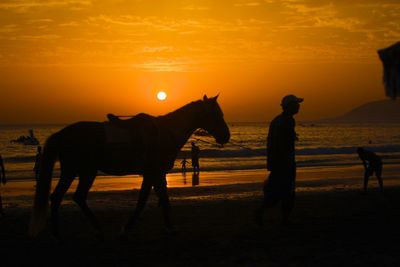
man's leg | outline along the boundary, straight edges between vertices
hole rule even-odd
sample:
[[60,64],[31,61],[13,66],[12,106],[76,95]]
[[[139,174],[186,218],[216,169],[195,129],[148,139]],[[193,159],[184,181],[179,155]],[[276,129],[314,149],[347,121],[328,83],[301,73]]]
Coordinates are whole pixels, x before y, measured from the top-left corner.
[[374,171],[371,166],[367,166],[369,167],[365,170],[364,177],[364,187],[363,192],[366,193],[368,184],[369,178],[373,173]]
[[268,179],[264,181],[263,191],[264,195],[263,202],[260,207],[255,210],[254,213],[254,220],[257,225],[261,226],[263,223],[263,219],[265,210],[274,206],[279,202],[278,194],[278,190],[277,177],[279,180],[279,175],[274,172],[271,172]]
[[289,216],[294,206],[295,192],[294,190],[291,192],[283,199],[282,204],[282,223],[283,225],[287,225],[289,222]]
[[165,174],[160,176],[162,177],[155,183],[154,188],[155,191],[159,199],[159,206],[161,206],[163,210],[164,223],[167,229],[169,230],[173,230],[173,226],[171,222],[170,216],[171,210],[169,198],[167,190],[167,184],[165,178]]
[[378,180],[378,182],[380,187],[380,191],[383,192],[383,187],[382,172],[382,163],[380,164],[376,167],[375,173]]
[[288,178],[287,183],[283,189],[284,193],[284,195],[282,203],[282,224],[286,226],[289,222],[289,216],[294,207],[295,193],[296,170],[296,168],[295,167],[289,169],[287,175],[286,180]]

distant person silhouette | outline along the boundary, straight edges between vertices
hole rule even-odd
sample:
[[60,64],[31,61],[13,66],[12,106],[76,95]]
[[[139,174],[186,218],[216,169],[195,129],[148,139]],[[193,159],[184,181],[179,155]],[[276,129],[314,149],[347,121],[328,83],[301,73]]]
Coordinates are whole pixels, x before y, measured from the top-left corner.
[[199,172],[200,170],[199,164],[199,160],[200,148],[197,146],[196,146],[194,141],[192,141],[191,144],[191,156],[192,162],[193,172]]
[[[0,179],[2,184],[5,185],[7,181],[6,178],[4,165],[3,160],[0,154]],[[5,216],[2,202],[1,191],[0,192],[0,214],[3,218]]]
[[380,188],[380,191],[383,192],[383,188],[382,171],[382,162],[381,157],[380,157],[373,152],[371,151],[365,150],[364,148],[360,147],[356,150],[359,156],[362,161],[365,171],[364,176],[364,185],[363,192],[366,193],[368,184],[369,177],[373,175],[375,173],[376,176],[378,180]]
[[37,183],[39,175],[39,174],[41,162],[42,154],[42,148],[43,147],[39,146],[37,148],[37,153],[35,157],[35,161],[34,168],[33,168],[35,175],[35,179]]
[[181,162],[181,167],[182,173],[185,173],[186,171],[186,165],[188,162],[185,157]]
[[281,104],[283,112],[272,120],[270,124],[267,140],[267,168],[270,172],[269,178],[264,183],[263,192],[264,190],[264,200],[262,206],[255,211],[255,220],[257,224],[262,225],[264,212],[268,208],[275,206],[277,203],[282,202],[282,224],[288,224],[289,216],[294,204],[295,192],[296,165],[295,160],[295,142],[297,138],[295,130],[295,121],[293,116],[299,112],[300,104],[304,100],[293,95],[287,95],[282,99]]

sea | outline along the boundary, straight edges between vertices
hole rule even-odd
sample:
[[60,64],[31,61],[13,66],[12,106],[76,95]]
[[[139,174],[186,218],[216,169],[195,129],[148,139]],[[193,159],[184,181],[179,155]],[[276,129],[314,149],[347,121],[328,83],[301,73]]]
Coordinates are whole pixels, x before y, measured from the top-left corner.
[[[382,156],[384,164],[400,164],[400,124],[338,124],[305,122],[297,124],[296,129],[299,139],[296,144],[296,159],[298,168],[352,165],[361,164],[356,152],[357,148],[361,146]],[[181,168],[181,162],[184,157],[189,160],[188,169],[190,172],[190,142],[194,140],[201,150],[200,157],[200,167],[202,171],[214,172],[219,171],[266,169],[266,137],[268,129],[268,123],[250,122],[229,123],[231,134],[231,141],[222,147],[216,144],[212,137],[200,135],[193,135],[188,141],[179,155],[171,172],[179,172]],[[34,180],[33,166],[37,147],[32,145],[26,145],[10,142],[22,135],[28,135],[28,130],[33,129],[35,135],[42,146],[50,135],[62,129],[66,125],[0,125],[0,153],[3,158],[7,176],[9,180]],[[59,175],[59,165],[56,163],[54,175]]]

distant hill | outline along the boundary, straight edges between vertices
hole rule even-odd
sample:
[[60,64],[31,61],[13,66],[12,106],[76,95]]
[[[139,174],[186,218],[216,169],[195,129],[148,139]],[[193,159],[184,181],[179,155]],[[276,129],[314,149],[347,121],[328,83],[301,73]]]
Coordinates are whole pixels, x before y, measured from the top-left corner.
[[334,118],[326,120],[330,122],[349,123],[400,123],[400,100],[389,100],[385,100],[375,101],[367,103],[355,108],[349,112],[341,116]]

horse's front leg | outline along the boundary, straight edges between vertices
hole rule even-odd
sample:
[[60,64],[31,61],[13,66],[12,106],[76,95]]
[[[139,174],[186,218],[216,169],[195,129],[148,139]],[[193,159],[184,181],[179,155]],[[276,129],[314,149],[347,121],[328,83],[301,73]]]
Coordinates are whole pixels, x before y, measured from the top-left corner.
[[144,175],[141,187],[139,194],[138,201],[135,209],[125,226],[122,230],[122,234],[123,233],[131,229],[134,224],[136,223],[139,218],[141,213],[143,210],[145,206],[151,190],[152,186],[151,179],[146,175]]
[[157,178],[154,185],[154,189],[159,199],[159,203],[161,206],[163,210],[164,223],[168,231],[173,232],[176,230],[171,222],[170,215],[171,210],[169,198],[167,190],[166,175],[167,174],[163,174],[158,177]]

